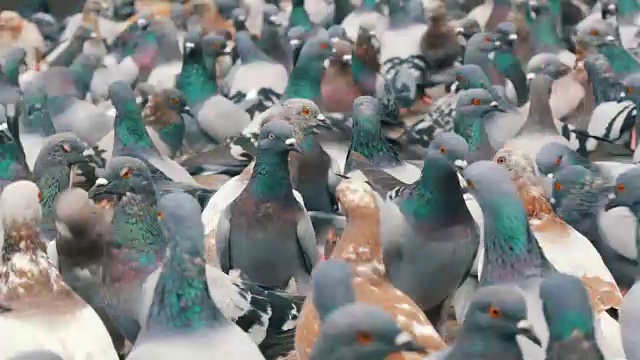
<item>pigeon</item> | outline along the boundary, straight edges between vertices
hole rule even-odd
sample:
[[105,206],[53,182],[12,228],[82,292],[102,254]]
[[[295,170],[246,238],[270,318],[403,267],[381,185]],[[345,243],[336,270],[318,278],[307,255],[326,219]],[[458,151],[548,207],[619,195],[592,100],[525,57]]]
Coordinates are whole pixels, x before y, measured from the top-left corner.
[[[633,102],[637,110],[639,101],[640,98],[633,92],[640,90],[640,76],[636,75],[631,75],[622,82],[626,89],[619,95],[624,99],[628,99]],[[636,162],[640,161],[640,151],[637,146],[638,132],[640,130],[637,125],[634,125],[631,131],[631,142],[630,147],[634,152],[633,157],[633,161]]]
[[464,54],[462,46],[458,40],[455,28],[447,23],[447,12],[444,6],[435,8],[430,15],[430,23],[429,27],[423,34],[420,45],[421,49],[421,53],[424,58],[428,77],[432,74],[436,74],[440,72],[449,71]]
[[555,20],[549,3],[533,1],[526,4],[527,8],[525,12],[525,16],[529,30],[535,36],[530,36],[529,40],[533,54],[546,53],[551,53],[558,54],[564,64],[571,66],[576,62],[576,56],[572,53],[567,51],[557,31]]
[[138,158],[144,161],[157,178],[182,182],[188,184],[196,184],[186,170],[169,158],[162,155],[154,145],[152,140],[145,128],[143,119],[133,91],[128,84],[118,81],[111,84],[109,88],[109,94],[116,111],[116,118],[111,132],[101,140],[98,146],[103,149],[107,150],[107,160],[113,156],[129,156]]
[[549,342],[547,346],[547,359],[577,359],[605,360],[597,344],[595,338],[593,325],[594,321],[587,291],[580,279],[570,275],[558,273],[545,278],[540,287],[540,296],[542,300],[545,318],[549,328]]
[[[159,200],[157,215],[165,233],[169,239],[169,254],[153,288],[153,297],[145,323],[127,359],[146,359],[151,356],[158,358],[172,359],[178,356],[186,356],[196,359],[207,359],[216,354],[234,359],[264,359],[258,348],[247,334],[225,317],[217,303],[210,297],[204,258],[204,244],[197,230],[203,226],[198,218],[191,216],[199,211],[198,203],[177,193],[166,195]],[[193,233],[185,233],[182,226],[188,224]]]
[[2,39],[0,43],[0,55],[8,52],[14,46],[18,46],[23,47],[26,51],[26,63],[31,67],[36,65],[41,58],[45,48],[44,40],[37,27],[34,23],[24,18],[19,14],[6,8],[0,12],[0,21],[4,24],[0,35]]
[[378,307],[370,304],[354,303],[342,307],[331,314],[323,324],[321,333],[310,356],[310,360],[335,360],[345,358],[362,360],[376,358],[382,359],[391,354],[403,351],[423,352],[423,347],[415,343],[409,334],[403,332],[395,323],[390,315]]
[[353,104],[353,129],[351,142],[344,166],[344,171],[348,173],[358,169],[355,158],[360,157],[364,157],[374,166],[382,169],[401,180],[409,183],[414,181],[419,177],[420,171],[417,167],[401,161],[396,151],[383,135],[382,130],[381,120],[379,112],[380,107],[379,103],[375,98],[367,96],[362,96],[355,100]]
[[[467,207],[460,187],[457,172],[452,163],[438,151],[428,151],[425,157],[422,173],[419,180],[410,186],[399,191],[392,203],[386,203],[382,208],[381,234],[385,269],[392,284],[412,298],[427,314],[433,323],[439,324],[442,302],[453,293],[469,273],[478,248],[479,238],[479,230]],[[433,259],[427,262],[417,259]],[[426,234],[422,229],[430,229]]]
[[529,99],[529,85],[522,65],[514,52],[515,42],[518,38],[515,27],[511,22],[504,22],[497,25],[494,35],[494,41],[495,49],[487,55],[491,58],[494,66],[511,84],[515,92],[517,106],[523,106]]
[[147,276],[157,269],[164,258],[168,242],[160,227],[157,217],[156,194],[149,170],[142,161],[128,157],[114,157],[107,163],[103,177],[97,180],[95,185],[89,192],[89,197],[109,207],[113,207],[113,216],[111,220],[112,238],[107,242],[102,259],[102,291],[99,298],[114,324],[120,332],[129,342],[134,343],[140,329],[138,321],[138,310],[142,300],[142,287]]
[[20,140],[13,135],[9,129],[4,107],[0,104],[0,164],[2,164],[0,174],[0,187],[3,187],[16,180],[26,180],[31,178],[31,172],[22,151]]
[[[303,299],[289,295],[283,295],[277,291],[267,290],[243,279],[239,271],[232,271],[228,276],[218,268],[207,265],[205,270],[210,298],[218,305],[224,317],[233,322],[248,334],[266,358],[276,358],[292,351],[295,330]],[[172,229],[164,228],[171,242],[181,240],[186,236],[204,244],[204,235],[201,221],[198,218],[199,208],[193,205],[194,199],[183,193],[174,193],[162,197],[159,203],[159,208],[165,221],[172,221]],[[154,297],[153,290],[156,286],[163,270],[161,267],[148,277],[144,285],[145,299],[142,311],[141,323],[145,324],[147,315]],[[185,218],[189,220],[173,224],[176,220]]]
[[[3,247],[3,264],[0,268],[2,274],[3,284],[0,294],[0,301],[10,307],[12,311],[0,315],[0,328],[3,356],[9,358],[30,351],[51,351],[64,358],[90,358],[114,360],[118,358],[108,334],[96,313],[64,283],[60,275],[47,258],[38,229],[41,217],[40,204],[40,191],[34,183],[24,180],[19,180],[7,186],[0,197],[0,205],[5,236]],[[76,342],[79,333],[91,335],[84,337],[82,342]]]
[[62,43],[57,46],[46,56],[45,60],[49,68],[60,66],[61,67],[69,67],[79,55],[83,53],[83,49],[85,42],[98,37],[98,35],[92,27],[81,24],[80,23],[66,43]]
[[264,4],[262,29],[260,39],[257,45],[266,55],[283,65],[289,73],[293,67],[293,54],[286,38],[282,36],[282,32],[281,28],[282,24],[282,20],[280,14],[280,10],[276,5],[270,4]]
[[180,91],[173,89],[165,89],[151,95],[143,111],[143,117],[148,132],[155,146],[162,155],[173,158],[181,152],[186,129],[185,118],[189,117],[193,117],[184,97]]
[[383,34],[387,27],[389,22],[388,18],[379,12],[377,10],[378,1],[374,0],[364,0],[359,7],[350,12],[344,19],[341,24],[348,38],[355,41],[361,29],[364,29],[376,34]]
[[224,141],[225,137],[238,135],[243,128],[250,122],[250,117],[242,108],[220,94],[216,81],[207,67],[206,62],[213,62],[227,50],[227,41],[222,37],[213,33],[203,37],[198,33],[189,32],[185,38],[184,47],[184,53],[182,69],[176,81],[176,86],[184,95],[201,129],[209,136],[219,143]]
[[474,295],[465,316],[465,320],[458,333],[455,342],[445,351],[426,358],[430,360],[454,360],[471,359],[486,360],[499,358],[512,360],[529,359],[521,350],[516,340],[518,336],[526,337],[529,341],[538,346],[542,346],[542,342],[533,325],[528,318],[529,307],[522,292],[516,287],[509,285],[494,285],[481,287]]
[[[515,185],[511,183],[509,173],[498,164],[486,161],[479,161],[467,167],[463,172],[468,188],[480,205],[483,213],[484,225],[484,257],[479,276],[480,285],[515,285],[523,291],[527,302],[527,319],[533,324],[533,328],[540,337],[541,344],[546,346],[548,339],[548,333],[538,294],[540,283],[545,275],[556,272],[542,251],[529,225],[523,202],[519,198]],[[520,346],[525,359],[544,359],[544,351],[523,341]],[[495,196],[499,190],[501,196]],[[508,227],[503,225],[507,223],[512,225]],[[494,185],[503,184],[499,188]]]
[[324,70],[324,61],[331,55],[331,46],[328,34],[325,30],[319,30],[316,34],[307,40],[300,51],[300,54],[290,75],[285,92],[284,98],[288,99],[297,98],[302,98],[312,100],[318,104],[322,110],[322,105],[321,83]]
[[515,137],[505,142],[504,148],[508,149],[517,150],[524,152],[531,157],[535,157],[541,147],[549,142],[555,142],[568,144],[568,140],[558,133],[549,104],[549,98],[551,94],[552,79],[542,73],[531,80],[530,89],[530,104],[528,117]]
[[[309,280],[310,273],[318,258],[318,253],[314,231],[305,209],[301,207],[293,195],[289,174],[287,157],[290,151],[300,152],[291,125],[281,120],[273,120],[262,127],[258,141],[258,153],[251,177],[246,187],[234,201],[221,214],[216,230],[216,249],[221,268],[226,274],[232,269],[239,269],[252,281],[277,289],[284,289],[293,277],[299,289],[304,289]],[[281,255],[277,257],[269,252],[277,248]],[[255,242],[259,247],[250,248],[247,242]],[[267,273],[261,269],[267,265],[273,270]],[[283,218],[282,213],[290,214]]]
[[43,236],[51,241],[55,235],[55,200],[60,193],[74,185],[75,179],[79,175],[85,179],[90,187],[97,178],[95,172],[95,165],[90,162],[89,156],[93,151],[76,136],[70,133],[62,133],[50,136],[37,158],[33,170],[33,180],[40,189],[42,197],[41,201],[42,215],[41,228]]
[[394,287],[385,276],[383,267],[379,228],[380,217],[379,208],[382,201],[368,185],[358,180],[348,179],[341,182],[337,189],[338,198],[348,218],[348,223],[331,254],[331,259],[323,262],[312,272],[313,296],[309,296],[300,314],[300,320],[296,332],[296,350],[299,359],[307,359],[319,332],[317,324],[336,308],[356,300],[379,306],[392,315],[399,326],[429,351],[438,351],[445,348],[444,343],[420,308],[406,295]]

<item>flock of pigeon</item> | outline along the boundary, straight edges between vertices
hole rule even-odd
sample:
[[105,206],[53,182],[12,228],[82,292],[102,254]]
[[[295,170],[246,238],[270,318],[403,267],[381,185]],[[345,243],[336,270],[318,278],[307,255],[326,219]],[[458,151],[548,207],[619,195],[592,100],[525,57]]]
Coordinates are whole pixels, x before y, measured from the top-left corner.
[[640,231],[640,111],[640,3],[635,0],[496,0],[492,2],[397,0],[187,0],[87,0],[81,12],[60,20],[50,14],[46,0],[25,0],[14,10],[0,10],[0,272],[0,359],[23,360],[279,359],[306,360],[445,359],[456,360],[640,360]]

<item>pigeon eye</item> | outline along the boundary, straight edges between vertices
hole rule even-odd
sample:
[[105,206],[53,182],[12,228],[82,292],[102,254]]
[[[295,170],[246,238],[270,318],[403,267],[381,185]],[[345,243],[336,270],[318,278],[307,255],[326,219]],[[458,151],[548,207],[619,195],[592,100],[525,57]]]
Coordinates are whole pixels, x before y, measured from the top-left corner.
[[474,183],[470,180],[465,180],[466,182],[466,187],[468,188],[472,188],[474,187]]
[[600,34],[599,30],[595,29],[591,30],[590,34],[593,36],[598,36]]
[[274,140],[275,139],[275,135],[272,133],[271,132],[268,136],[269,141],[270,140]]
[[481,100],[476,98],[477,99],[473,99],[472,102],[473,105],[481,105]]
[[175,105],[178,105],[180,103],[180,99],[176,97],[172,97],[174,98],[171,98],[171,102]]
[[439,148],[439,152],[443,154],[446,153],[446,149],[442,146]]
[[120,176],[124,179],[129,179],[131,176],[133,172],[130,168],[126,168],[122,170]]
[[558,156],[555,162],[556,165],[560,165],[562,161],[562,156]]
[[486,38],[485,36],[485,40],[486,42],[490,42],[493,40],[491,38],[487,36]]
[[326,49],[330,46],[326,43],[321,43],[320,47],[323,49]]
[[633,92],[633,88],[631,87],[627,87],[626,89],[627,93],[631,94]]
[[495,319],[500,317],[501,316],[501,312],[498,308],[491,306],[488,311],[490,317]]
[[619,184],[616,186],[616,190],[619,192],[621,192],[625,191],[625,185],[623,184]]
[[456,81],[462,81],[463,80],[463,76],[461,75],[457,75],[456,79],[458,80]]
[[498,157],[496,162],[501,165],[505,163],[506,162],[506,158],[503,156],[499,156],[501,157]]
[[554,187],[557,191],[561,191],[563,187],[560,183],[556,182],[558,183],[555,183]]
[[164,218],[164,213],[162,211],[158,211],[157,214],[157,218],[161,220]]
[[305,106],[304,108],[303,106],[301,113],[305,116],[309,116],[311,113],[311,109],[309,107]]
[[38,201],[42,201],[43,197],[42,192],[38,192],[37,196],[38,200]]
[[71,147],[67,143],[63,143],[62,145],[61,143],[61,148],[63,152],[68,153],[71,151]]
[[356,334],[357,341],[361,344],[368,344],[372,342],[373,340],[373,336],[368,332],[363,332],[361,331]]
[[218,50],[220,46],[217,42],[215,42],[212,44],[212,48],[215,50]]

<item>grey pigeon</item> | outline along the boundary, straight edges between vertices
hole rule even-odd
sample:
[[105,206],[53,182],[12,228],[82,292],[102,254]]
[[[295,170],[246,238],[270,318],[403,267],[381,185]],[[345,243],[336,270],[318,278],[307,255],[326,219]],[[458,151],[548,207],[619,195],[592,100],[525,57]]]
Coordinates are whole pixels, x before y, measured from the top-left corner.
[[479,230],[466,205],[459,182],[457,172],[452,163],[438,151],[427,151],[420,179],[410,186],[400,190],[393,202],[384,205],[381,217],[381,237],[383,249],[383,259],[388,276],[394,286],[409,296],[423,309],[434,324],[439,323],[442,302],[453,293],[469,273],[479,245]]
[[392,316],[377,306],[363,303],[353,303],[340,308],[329,315],[323,323],[320,335],[316,341],[310,356],[310,360],[328,360],[351,359],[359,360],[382,359],[391,354],[404,351],[424,352],[424,348],[413,341],[411,335],[402,331],[396,324]]
[[[169,254],[154,286],[153,297],[145,323],[127,359],[147,359],[151,357],[161,359],[174,359],[181,356],[193,359],[208,359],[219,356],[234,359],[264,359],[258,348],[248,335],[224,316],[218,304],[210,296],[204,257],[204,247],[202,223],[192,214],[200,212],[198,203],[184,194],[176,193],[166,195],[159,200],[157,213],[165,233],[170,239]],[[183,231],[186,223],[193,232],[189,233]]]
[[576,360],[580,359],[591,360],[605,360],[596,342],[595,335],[593,313],[586,288],[580,279],[571,275],[558,273],[549,276],[542,283],[540,289],[540,296],[543,302],[543,308],[549,329],[549,342],[547,346],[547,360]]
[[313,303],[318,313],[320,320],[323,321],[333,312],[343,306],[356,302],[356,295],[352,283],[352,273],[351,266],[343,260],[329,259],[319,264],[312,272],[312,283],[313,289],[312,293],[313,299]]
[[427,358],[431,360],[462,360],[466,359],[483,360],[501,359],[508,360],[530,359],[524,356],[516,340],[516,336],[524,336],[536,345],[541,346],[541,342],[532,325],[527,318],[527,304],[521,291],[513,286],[506,285],[504,286],[486,286],[477,290],[466,312],[464,322],[457,335],[454,344],[447,350]]
[[[518,286],[524,292],[527,303],[528,320],[532,322],[542,342],[546,347],[548,336],[548,329],[543,315],[539,292],[539,287],[543,277],[556,271],[544,255],[530,227],[523,203],[507,170],[495,162],[479,161],[466,168],[463,172],[468,188],[481,207],[484,221],[484,254],[482,270],[479,276],[480,286],[505,284]],[[544,359],[544,351],[528,343],[520,343],[525,359]]]
[[273,120],[262,127],[258,141],[258,153],[251,178],[245,189],[221,214],[216,231],[216,248],[222,271],[227,273],[232,269],[238,269],[252,281],[277,289],[285,289],[293,277],[298,287],[303,288],[308,284],[311,270],[318,260],[318,253],[314,231],[309,217],[294,197],[288,167],[288,156],[291,151],[299,151],[291,125],[281,120]]
[[127,157],[115,157],[108,162],[103,175],[89,192],[89,197],[97,201],[113,203],[113,216],[111,220],[112,237],[106,244],[102,261],[102,291],[99,299],[105,307],[113,323],[127,340],[134,342],[139,332],[138,313],[142,298],[142,287],[146,277],[158,268],[164,258],[167,246],[167,240],[160,228],[157,217],[156,194],[149,169],[140,160]]
[[464,169],[467,165],[467,160],[470,156],[469,145],[463,137],[453,132],[444,132],[435,137],[429,145],[429,150],[437,151],[444,155],[444,156],[460,170]]

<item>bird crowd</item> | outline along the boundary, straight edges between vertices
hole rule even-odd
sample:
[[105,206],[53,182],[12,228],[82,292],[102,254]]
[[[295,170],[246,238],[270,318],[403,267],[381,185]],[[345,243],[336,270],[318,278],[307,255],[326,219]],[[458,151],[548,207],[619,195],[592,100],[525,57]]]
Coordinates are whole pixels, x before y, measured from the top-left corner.
[[74,14],[73,0],[21,0],[0,2],[0,360],[624,360],[640,360],[640,81],[640,1],[633,0],[85,0]]

